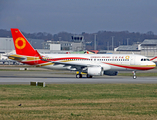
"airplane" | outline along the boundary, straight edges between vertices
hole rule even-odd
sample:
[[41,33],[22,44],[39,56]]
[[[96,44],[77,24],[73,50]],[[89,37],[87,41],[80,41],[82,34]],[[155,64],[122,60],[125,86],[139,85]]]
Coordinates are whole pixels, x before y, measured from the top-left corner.
[[153,57],[149,58],[149,60],[153,62],[157,65],[157,56],[154,57],[152,58]]
[[15,48],[16,52],[16,54],[7,56],[10,59],[15,60],[22,63],[30,65],[33,65],[37,67],[42,67],[48,69],[77,71],[76,74],[76,78],[82,78],[82,73],[86,73],[86,77],[88,78],[92,78],[94,76],[100,76],[104,75],[115,76],[118,74],[118,71],[133,71],[133,79],[136,79],[136,71],[143,70],[148,70],[152,69],[156,67],[156,64],[148,59],[147,57],[141,55],[131,54],[42,54],[35,50],[20,31],[19,29],[15,28],[11,28],[11,31]]
[[83,53],[86,54],[97,54],[99,51],[94,50],[90,51],[87,50]]

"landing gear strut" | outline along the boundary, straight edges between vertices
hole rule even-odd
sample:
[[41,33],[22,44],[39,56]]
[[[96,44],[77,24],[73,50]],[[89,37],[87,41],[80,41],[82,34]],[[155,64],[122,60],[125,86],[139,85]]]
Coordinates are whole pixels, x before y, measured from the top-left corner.
[[131,72],[133,73],[133,79],[136,79],[137,78],[136,73],[136,71]]

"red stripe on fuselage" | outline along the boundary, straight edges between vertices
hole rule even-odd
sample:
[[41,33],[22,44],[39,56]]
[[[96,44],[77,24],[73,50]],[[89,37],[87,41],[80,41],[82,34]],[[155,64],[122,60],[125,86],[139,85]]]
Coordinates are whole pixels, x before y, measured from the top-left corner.
[[114,66],[125,68],[129,69],[142,70],[149,70],[155,68],[153,67],[149,67],[135,66],[131,66],[121,65],[109,63],[103,62],[103,63]]

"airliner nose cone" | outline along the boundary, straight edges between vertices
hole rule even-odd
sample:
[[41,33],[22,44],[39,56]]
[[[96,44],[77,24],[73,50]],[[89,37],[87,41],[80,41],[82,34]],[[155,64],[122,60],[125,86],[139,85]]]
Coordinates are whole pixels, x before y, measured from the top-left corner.
[[154,67],[156,67],[156,64],[154,62]]
[[151,66],[155,68],[156,66],[156,65],[153,61]]

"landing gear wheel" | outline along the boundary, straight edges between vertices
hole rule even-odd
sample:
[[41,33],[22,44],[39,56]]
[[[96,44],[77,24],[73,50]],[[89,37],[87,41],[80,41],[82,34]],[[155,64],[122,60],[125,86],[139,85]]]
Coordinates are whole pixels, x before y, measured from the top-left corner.
[[88,75],[87,73],[87,78],[92,78],[92,75]]
[[138,76],[133,76],[133,79],[136,79],[137,77]]
[[82,78],[82,74],[76,74],[76,78]]

